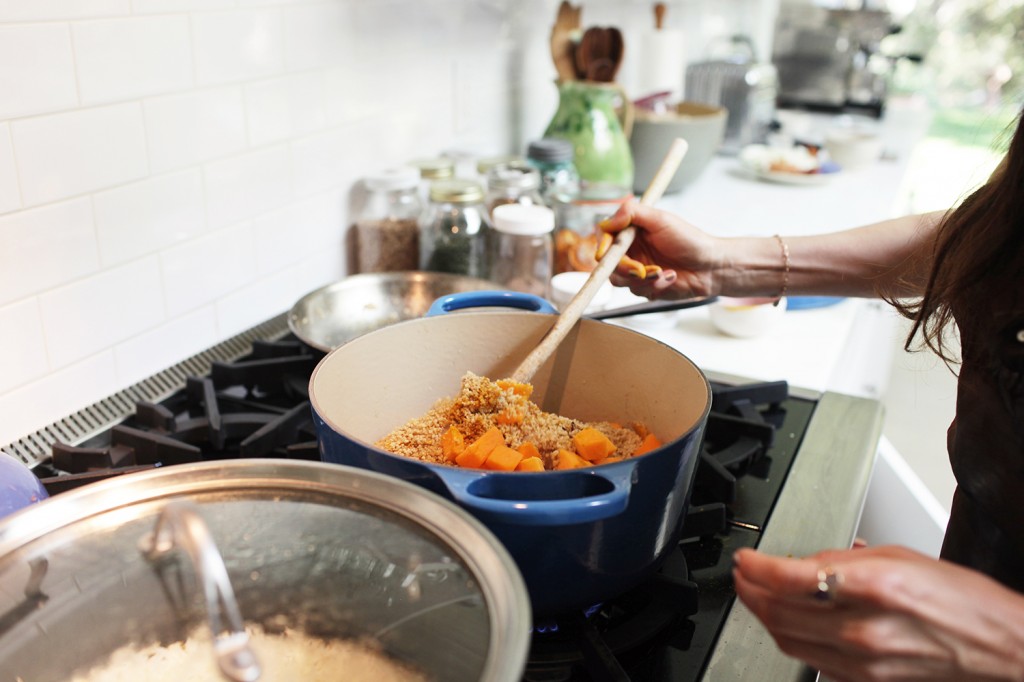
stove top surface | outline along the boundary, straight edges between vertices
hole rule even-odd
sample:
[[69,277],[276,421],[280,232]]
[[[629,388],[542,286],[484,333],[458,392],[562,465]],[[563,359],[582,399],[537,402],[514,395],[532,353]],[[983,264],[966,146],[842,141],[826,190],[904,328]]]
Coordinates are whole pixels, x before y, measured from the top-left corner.
[[[713,403],[688,510],[677,547],[654,578],[622,596],[580,612],[535,624],[525,680],[700,680],[724,648],[720,640],[730,624],[735,596],[731,580],[731,556],[739,547],[760,547],[821,401],[793,394],[785,382],[739,383],[712,381]],[[319,460],[307,389],[309,375],[321,356],[285,332],[254,339],[232,357],[194,364],[177,387],[158,398],[130,389],[124,417],[84,438],[61,438],[74,428],[53,426],[58,433],[45,456],[37,454],[33,469],[52,495],[104,478],[148,468],[201,460],[243,457],[283,457]]]

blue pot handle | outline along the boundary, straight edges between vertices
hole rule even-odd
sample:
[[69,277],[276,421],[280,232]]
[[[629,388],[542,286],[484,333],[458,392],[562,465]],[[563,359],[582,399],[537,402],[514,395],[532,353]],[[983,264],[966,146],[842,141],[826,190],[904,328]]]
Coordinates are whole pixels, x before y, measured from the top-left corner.
[[[441,478],[455,500],[483,520],[523,526],[558,526],[592,522],[610,518],[624,512],[628,505],[636,462],[626,462],[574,471],[525,473],[521,472],[482,474],[478,472],[463,472],[469,475],[455,475],[447,471],[440,472]],[[530,490],[542,498],[545,491],[569,491],[568,495],[563,496],[556,492],[557,499],[521,499],[512,494],[507,496],[495,495],[503,482],[510,484],[508,489],[517,491]],[[582,491],[588,488],[608,488],[593,495]]]
[[475,307],[504,307],[515,308],[544,313],[558,313],[552,304],[545,299],[536,295],[512,291],[496,290],[484,290],[456,293],[444,296],[435,300],[426,313],[427,317],[448,313],[457,310]]

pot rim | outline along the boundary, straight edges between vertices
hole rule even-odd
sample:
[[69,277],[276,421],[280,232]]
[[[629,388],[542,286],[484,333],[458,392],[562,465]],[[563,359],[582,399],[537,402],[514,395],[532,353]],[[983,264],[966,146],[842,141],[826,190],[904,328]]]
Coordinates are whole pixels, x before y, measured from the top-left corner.
[[471,571],[487,601],[491,628],[486,662],[480,679],[513,682],[519,679],[528,654],[532,613],[525,583],[511,555],[487,527],[458,506],[414,484],[384,474],[333,463],[267,458],[240,459],[181,464],[123,475],[77,488],[13,513],[0,521],[0,563],[28,544],[54,533],[112,512],[119,513],[132,506],[218,492],[281,490],[329,494],[374,505],[415,523],[449,547]]

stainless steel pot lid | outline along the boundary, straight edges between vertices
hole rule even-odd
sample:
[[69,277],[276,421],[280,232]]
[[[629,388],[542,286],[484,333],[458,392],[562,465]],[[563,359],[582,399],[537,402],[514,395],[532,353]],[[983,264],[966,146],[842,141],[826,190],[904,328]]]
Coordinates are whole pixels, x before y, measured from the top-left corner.
[[155,564],[145,554],[163,510],[186,500],[204,520],[224,562],[244,622],[272,628],[292,627],[318,637],[370,640],[389,656],[439,679],[519,680],[529,641],[530,610],[525,588],[514,563],[491,533],[462,510],[416,486],[371,472],[315,462],[260,459],[186,464],[112,479],[63,494],[5,518],[0,525],[0,668],[28,679],[57,679],[94,664],[124,643],[176,642],[206,619],[207,609],[188,561]]

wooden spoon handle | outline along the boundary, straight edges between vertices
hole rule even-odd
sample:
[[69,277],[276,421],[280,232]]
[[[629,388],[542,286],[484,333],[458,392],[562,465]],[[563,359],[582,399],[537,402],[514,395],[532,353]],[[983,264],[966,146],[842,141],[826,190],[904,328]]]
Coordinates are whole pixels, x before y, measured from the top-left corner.
[[[610,275],[635,239],[636,231],[634,227],[628,227],[618,233],[614,241],[600,260],[580,290],[566,306],[548,332],[512,374],[511,380],[522,383],[528,383],[539,368],[551,355],[571,329],[578,322],[587,306]],[[644,204],[653,204],[661,197],[689,147],[684,139],[676,138],[640,200]]]

